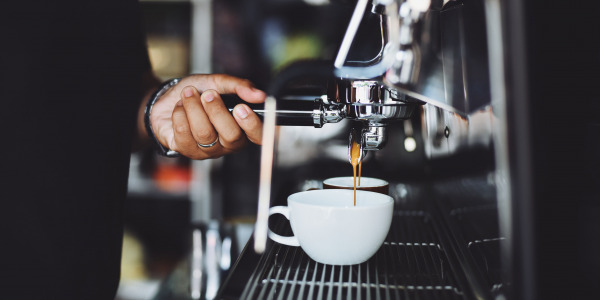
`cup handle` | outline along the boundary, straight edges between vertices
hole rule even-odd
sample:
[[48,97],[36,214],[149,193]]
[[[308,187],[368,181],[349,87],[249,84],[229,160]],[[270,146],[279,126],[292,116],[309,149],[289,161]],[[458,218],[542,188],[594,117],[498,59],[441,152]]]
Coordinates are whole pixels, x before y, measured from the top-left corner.
[[[269,238],[278,243],[290,246],[300,246],[298,239],[294,236],[282,236],[277,234],[273,232],[269,228],[268,234]],[[269,216],[277,213],[281,214],[289,220],[289,208],[286,206],[276,206],[269,209]]]

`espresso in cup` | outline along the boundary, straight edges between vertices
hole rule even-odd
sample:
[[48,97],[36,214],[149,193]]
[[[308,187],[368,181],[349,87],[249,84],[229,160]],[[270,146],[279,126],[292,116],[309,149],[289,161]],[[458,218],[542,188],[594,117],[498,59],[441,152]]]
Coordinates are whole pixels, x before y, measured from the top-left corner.
[[276,242],[291,246],[299,246],[314,260],[320,263],[335,265],[352,265],[364,262],[374,255],[383,243],[388,233],[392,221],[393,209],[393,200],[390,196],[369,191],[356,190],[356,205],[354,205],[354,191],[345,189],[328,189],[326,190],[311,190],[293,194],[288,197],[288,206],[277,206],[270,209],[269,215],[280,213],[289,219],[294,236],[287,237],[276,234],[269,230],[269,237]]
[[[357,180],[356,189],[375,192],[388,195],[389,193],[389,183],[383,179],[368,177],[360,177],[360,185]],[[347,189],[354,190],[354,179],[351,175],[347,177],[336,177],[325,179],[323,182],[323,189]]]

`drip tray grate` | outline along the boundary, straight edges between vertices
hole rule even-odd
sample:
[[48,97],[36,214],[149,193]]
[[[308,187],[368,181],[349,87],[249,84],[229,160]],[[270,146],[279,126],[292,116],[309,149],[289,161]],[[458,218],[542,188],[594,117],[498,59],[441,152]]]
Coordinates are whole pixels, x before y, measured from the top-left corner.
[[463,294],[449,265],[446,253],[440,244],[428,214],[421,211],[396,211],[390,231],[385,242],[375,255],[365,263],[349,266],[336,266],[320,264],[309,258],[301,248],[277,244],[273,244],[263,256],[243,291],[241,299],[455,299],[463,299]]

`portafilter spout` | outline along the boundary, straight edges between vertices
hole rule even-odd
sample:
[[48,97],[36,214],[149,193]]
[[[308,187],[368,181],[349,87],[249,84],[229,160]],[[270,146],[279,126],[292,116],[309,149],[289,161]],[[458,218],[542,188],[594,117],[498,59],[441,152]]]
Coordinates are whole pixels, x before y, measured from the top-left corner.
[[403,94],[388,88],[381,81],[373,80],[337,80],[335,85],[329,92],[330,101],[337,103],[344,109],[343,114],[347,118],[360,121],[365,125],[362,131],[363,150],[379,150],[383,148],[387,141],[386,134],[386,125],[392,122],[410,118],[416,106],[421,105],[422,102],[412,99]]

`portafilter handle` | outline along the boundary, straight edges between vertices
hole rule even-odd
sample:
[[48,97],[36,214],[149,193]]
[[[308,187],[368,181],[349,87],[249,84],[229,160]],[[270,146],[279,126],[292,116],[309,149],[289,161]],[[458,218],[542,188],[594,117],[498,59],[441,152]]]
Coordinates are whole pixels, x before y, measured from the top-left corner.
[[[340,121],[344,118],[343,111],[337,105],[325,105],[321,98],[316,98],[313,100],[306,99],[299,97],[289,96],[282,100],[278,100],[276,111],[276,124],[286,126],[313,126],[317,128],[321,127],[326,123],[336,123]],[[256,104],[248,103],[244,101],[236,95],[232,94],[223,94],[221,97],[229,111],[232,112],[234,107],[241,103],[248,105],[259,117],[262,122],[265,112],[264,104]]]

